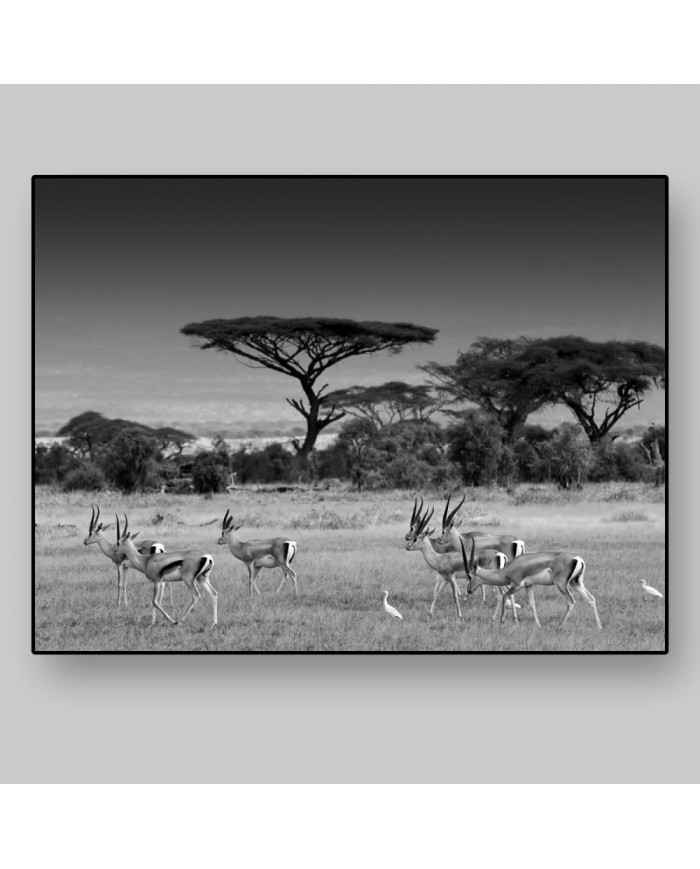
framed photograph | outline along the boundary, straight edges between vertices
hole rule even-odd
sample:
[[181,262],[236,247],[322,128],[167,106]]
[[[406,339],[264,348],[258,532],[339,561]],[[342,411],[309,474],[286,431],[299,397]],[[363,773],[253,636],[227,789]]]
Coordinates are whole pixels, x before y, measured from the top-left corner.
[[437,176],[37,176],[33,177],[34,531],[32,650],[36,653],[650,653],[668,652],[666,561],[666,352],[668,280],[668,176]]

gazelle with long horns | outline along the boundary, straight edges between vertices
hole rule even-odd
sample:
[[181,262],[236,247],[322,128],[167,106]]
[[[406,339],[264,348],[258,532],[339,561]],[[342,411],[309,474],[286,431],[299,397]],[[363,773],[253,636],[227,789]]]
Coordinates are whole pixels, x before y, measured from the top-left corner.
[[163,608],[161,604],[163,584],[182,581],[188,588],[192,596],[192,601],[179,622],[183,622],[197,603],[201,595],[200,588],[204,589],[212,598],[213,614],[213,626],[217,625],[217,592],[210,583],[209,576],[214,563],[211,555],[198,550],[186,550],[157,554],[146,557],[140,554],[128,529],[128,519],[124,514],[124,532],[120,532],[118,516],[117,521],[118,544],[116,548],[117,555],[125,555],[133,566],[142,571],[153,584],[153,597],[152,626],[156,620],[156,610],[160,611],[171,624],[179,624]]
[[[464,495],[458,505],[451,511],[449,510],[451,498],[450,493],[443,513],[441,533],[434,545],[445,551],[460,552],[461,540],[468,544],[472,539],[477,555],[477,563],[484,567],[490,567],[495,565],[484,564],[479,557],[479,553],[485,550],[495,550],[504,554],[507,563],[524,553],[525,545],[523,541],[510,535],[487,535],[480,532],[473,532],[461,533],[457,530],[461,524],[462,518],[457,516],[459,510],[466,500]],[[486,603],[486,588],[482,585],[482,599]],[[500,598],[499,590],[494,586],[494,594]],[[509,599],[508,604],[515,603]]]
[[[459,604],[460,593],[456,578],[466,576],[460,552],[454,552],[445,547],[445,551],[437,551],[435,547],[436,541],[429,536],[434,530],[429,528],[428,524],[435,509],[422,513],[422,501],[420,507],[415,506],[411,519],[410,531],[405,536],[407,550],[421,550],[427,565],[437,572],[433,598],[428,616],[432,616],[437,599],[442,590],[448,585],[452,588],[456,600],[459,618],[462,616]],[[481,566],[499,569],[507,564],[507,557],[501,552],[491,549],[481,549],[476,560]]]
[[218,541],[218,545],[227,545],[234,556],[245,564],[248,571],[249,592],[252,597],[253,589],[260,594],[256,579],[262,568],[272,569],[279,567],[283,573],[283,578],[275,593],[280,593],[288,577],[292,579],[295,595],[298,595],[297,574],[290,565],[297,551],[297,542],[288,538],[278,537],[266,539],[252,539],[244,542],[237,534],[243,523],[236,523],[227,508],[222,524],[222,530]]
[[[576,603],[570,588],[575,589],[591,605],[598,628],[602,628],[594,596],[585,587],[583,581],[586,565],[581,557],[565,551],[527,553],[519,556],[500,570],[486,569],[478,566],[475,559],[475,551],[473,541],[468,556],[464,541],[461,541],[461,553],[467,577],[467,594],[471,594],[479,585],[488,584],[502,587],[505,591],[500,604],[501,624],[505,619],[505,603],[520,589],[526,589],[530,606],[537,627],[541,627],[536,610],[534,592],[534,585],[555,586],[567,599],[567,611],[561,624],[563,628]],[[513,607],[514,621],[518,621],[517,610]]]
[[[456,528],[462,520],[455,521],[455,515],[464,502],[464,497],[457,507],[448,514],[451,495],[443,512],[442,531],[440,538],[429,538],[431,546],[439,554],[460,552],[459,538],[464,539],[468,544],[470,540],[474,540],[477,552],[477,563],[484,567],[500,567],[524,551],[524,541],[508,535],[488,535],[483,532],[475,531],[459,534],[455,531],[454,535],[448,534],[448,530]],[[421,504],[414,498],[414,507],[410,522],[410,527],[404,538],[407,542],[414,537],[416,528],[422,514],[423,500],[421,495]],[[482,588],[483,601],[486,602],[486,591]],[[461,567],[457,575],[465,576]],[[444,583],[439,586],[438,594],[444,587]]]
[[431,544],[430,535],[434,530],[428,526],[434,512],[434,507],[422,514],[419,513],[415,526],[413,522],[416,517],[412,517],[412,532],[404,547],[410,551],[420,550],[426,562],[437,574],[432,603],[429,610],[429,616],[433,615],[435,604],[439,593],[445,584],[449,584],[452,590],[453,596],[459,619],[463,618],[459,600],[460,594],[456,579],[457,572],[463,569],[460,554],[452,552],[437,553]]
[[[104,524],[100,522],[100,508],[92,504],[92,514],[87,537],[83,541],[84,545],[97,544],[103,554],[111,560],[117,567],[117,587],[118,591],[117,606],[123,602],[128,606],[127,591],[127,573],[130,563],[125,555],[116,555],[116,545],[109,540],[103,532],[111,527],[111,523]],[[135,546],[141,556],[147,557],[154,554],[165,552],[165,546],[157,541],[145,539]],[[133,540],[139,532],[131,536]]]

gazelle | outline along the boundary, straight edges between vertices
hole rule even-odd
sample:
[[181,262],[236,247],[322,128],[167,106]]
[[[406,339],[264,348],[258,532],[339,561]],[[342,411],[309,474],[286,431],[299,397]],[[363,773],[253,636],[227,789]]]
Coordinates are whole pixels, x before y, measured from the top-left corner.
[[[127,591],[127,571],[130,564],[126,556],[116,554],[116,547],[113,542],[109,541],[103,532],[111,527],[111,523],[105,524],[100,523],[100,508],[92,505],[92,515],[87,536],[83,542],[85,546],[96,543],[105,556],[109,558],[117,567],[117,586],[118,590],[117,607],[123,602],[128,606]],[[145,556],[165,552],[165,547],[162,543],[152,540],[142,540],[136,547],[141,555]],[[139,532],[131,536],[133,540]]]
[[275,593],[280,593],[288,577],[292,579],[295,595],[298,595],[297,575],[290,565],[297,551],[297,543],[289,538],[280,537],[265,539],[253,539],[245,541],[238,537],[236,533],[242,526],[243,522],[235,523],[227,508],[222,524],[222,529],[218,545],[228,545],[233,556],[245,564],[248,571],[249,590],[252,597],[253,589],[260,594],[256,579],[262,568],[272,569],[278,567],[283,571],[283,578]]
[[[561,625],[566,623],[575,605],[575,600],[571,592],[571,587],[576,589],[592,608],[598,628],[602,628],[594,596],[584,587],[585,562],[581,557],[565,551],[528,553],[520,556],[499,570],[485,569],[476,565],[473,541],[468,557],[464,542],[461,542],[461,552],[467,576],[467,593],[470,594],[480,585],[486,584],[503,587],[504,593],[500,606],[501,624],[504,620],[506,600],[512,597],[517,590],[525,587],[536,626],[541,627],[536,611],[534,592],[534,585],[555,586],[567,599],[567,610]],[[513,611],[514,622],[519,620],[514,606]]]
[[451,586],[458,616],[461,620],[462,614],[459,599],[460,595],[456,580],[457,571],[462,569],[461,556],[455,552],[437,553],[431,544],[429,535],[435,530],[427,527],[435,508],[431,508],[430,512],[420,515],[416,524],[412,526],[413,530],[410,537],[405,544],[405,548],[410,551],[420,550],[427,564],[438,574],[436,579],[433,600],[429,610],[429,616],[433,615],[437,596],[446,582]]
[[[473,531],[461,534],[455,531],[454,534],[449,533],[459,525],[461,521],[455,521],[455,516],[465,499],[448,515],[450,496],[443,514],[441,537],[429,539],[434,550],[438,553],[460,552],[460,537],[466,541],[473,540],[477,548],[477,563],[484,567],[502,567],[495,555],[502,553],[505,564],[524,551],[524,542],[508,535],[488,535],[483,532]],[[410,522],[409,532],[404,536],[406,541],[412,539],[422,512],[423,500],[421,495],[421,505],[414,498],[414,508]],[[486,603],[486,592],[482,587],[482,596]],[[464,575],[460,568],[459,575]]]
[[[429,616],[433,615],[437,598],[445,586],[449,584],[452,588],[456,603],[459,617],[462,617],[459,601],[460,593],[456,576],[466,576],[462,558],[460,551],[448,550],[441,552],[436,551],[433,539],[429,536],[434,529],[427,528],[435,508],[423,514],[422,507],[415,508],[411,518],[411,529],[405,537],[407,550],[421,550],[427,565],[437,572],[433,598],[429,612]],[[483,549],[476,558],[482,566],[501,568],[507,563],[507,557],[501,552],[491,549]]]
[[469,532],[462,534],[457,530],[462,521],[461,516],[459,520],[455,518],[466,497],[465,495],[457,506],[449,513],[451,495],[449,495],[443,515],[441,535],[436,542],[441,545],[450,547],[455,551],[460,552],[460,538],[468,543],[470,539],[474,541],[477,553],[482,549],[490,548],[504,553],[510,561],[524,553],[525,546],[523,541],[510,535],[487,535],[480,532]]
[[210,583],[209,576],[214,563],[212,555],[196,550],[186,550],[143,556],[138,550],[128,529],[128,520],[125,513],[124,531],[120,533],[118,516],[117,520],[117,533],[118,537],[117,554],[125,555],[133,566],[142,571],[153,584],[153,595],[152,626],[156,620],[156,610],[160,611],[173,625],[179,622],[174,619],[161,606],[163,583],[183,581],[192,595],[192,603],[179,621],[183,623],[201,596],[200,587],[205,589],[212,599],[213,613],[213,626],[217,625],[217,592]]
[[[480,532],[469,532],[462,534],[457,530],[463,520],[456,518],[458,512],[465,500],[466,495],[453,510],[449,512],[451,493],[443,513],[441,534],[434,545],[441,547],[443,551],[452,551],[459,552],[462,539],[468,544],[469,540],[473,540],[477,557],[477,561],[483,568],[492,566],[480,562],[477,554],[485,550],[494,550],[504,553],[508,562],[523,554],[525,546],[523,541],[510,535],[486,535]],[[482,585],[482,599],[486,603],[486,590]],[[498,590],[494,586],[494,594],[498,597]],[[515,603],[509,599],[508,604]]]

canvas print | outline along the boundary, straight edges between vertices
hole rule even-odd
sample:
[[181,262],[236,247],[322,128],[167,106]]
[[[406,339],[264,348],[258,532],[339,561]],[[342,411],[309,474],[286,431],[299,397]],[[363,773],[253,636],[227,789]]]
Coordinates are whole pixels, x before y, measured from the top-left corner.
[[665,555],[667,219],[668,179],[663,176],[37,176],[33,177],[34,535],[32,642],[33,652],[365,653],[664,653],[668,647]]

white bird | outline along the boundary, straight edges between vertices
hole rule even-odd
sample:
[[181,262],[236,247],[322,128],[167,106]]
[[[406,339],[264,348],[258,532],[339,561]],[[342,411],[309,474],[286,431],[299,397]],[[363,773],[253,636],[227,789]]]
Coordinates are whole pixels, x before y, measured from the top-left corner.
[[383,599],[383,607],[384,611],[392,617],[402,620],[401,614],[392,606],[388,604],[387,600],[389,592],[385,590],[382,595]]
[[647,584],[644,579],[640,580],[642,587],[642,589],[649,594],[654,597],[663,598],[663,594],[653,587]]

